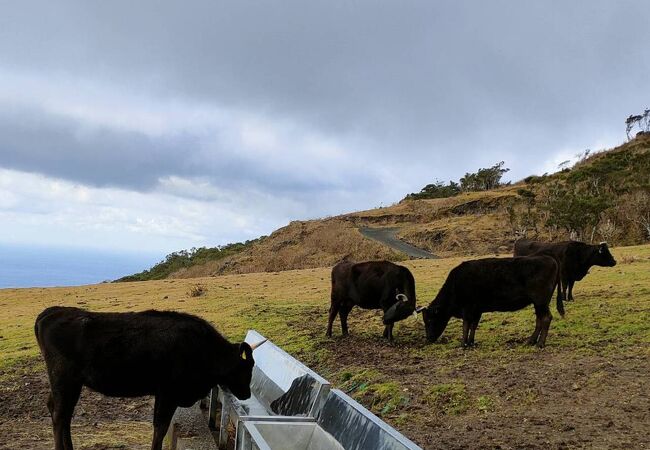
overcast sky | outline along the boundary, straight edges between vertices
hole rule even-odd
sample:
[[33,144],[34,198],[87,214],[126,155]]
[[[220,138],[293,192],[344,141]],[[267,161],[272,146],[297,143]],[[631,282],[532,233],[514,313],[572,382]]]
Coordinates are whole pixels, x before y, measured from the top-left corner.
[[466,172],[505,160],[510,180],[557,169],[557,164],[588,148],[596,151],[624,141],[624,118],[650,106],[650,4],[646,1],[361,1],[209,1],[203,2],[91,2],[2,2],[0,14],[0,243],[75,246],[165,253],[182,248],[244,240],[266,234],[294,219],[315,218],[392,203],[432,181],[457,179]]

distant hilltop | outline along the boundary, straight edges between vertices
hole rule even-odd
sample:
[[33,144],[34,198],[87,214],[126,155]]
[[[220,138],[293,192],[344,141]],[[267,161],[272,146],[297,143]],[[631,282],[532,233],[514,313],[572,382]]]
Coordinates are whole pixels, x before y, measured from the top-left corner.
[[251,241],[215,248],[204,248],[173,253],[151,269],[117,280],[122,281],[210,276],[229,273],[269,272],[329,266],[343,259],[359,260],[380,259],[399,261],[409,257],[396,246],[366,237],[359,229],[390,228],[395,238],[429,253],[444,257],[509,253],[515,241],[523,237],[544,240],[576,239],[589,242],[606,241],[613,245],[630,245],[648,242],[650,238],[650,134],[642,132],[628,142],[616,148],[592,154],[587,151],[573,167],[566,167],[554,174],[532,175],[516,183],[503,185],[499,179],[508,170],[503,162],[467,175],[457,182],[435,182],[424,187],[421,192],[408,195],[397,204],[318,220],[295,221],[267,236]]

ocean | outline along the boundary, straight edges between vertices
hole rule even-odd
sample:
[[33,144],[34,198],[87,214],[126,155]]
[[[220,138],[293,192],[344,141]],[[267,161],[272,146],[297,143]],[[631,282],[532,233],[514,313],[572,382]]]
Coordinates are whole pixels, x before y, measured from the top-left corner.
[[40,287],[67,286],[91,284],[112,280],[147,269],[164,259],[164,255],[108,252],[106,251],[0,245],[0,288],[19,287]]

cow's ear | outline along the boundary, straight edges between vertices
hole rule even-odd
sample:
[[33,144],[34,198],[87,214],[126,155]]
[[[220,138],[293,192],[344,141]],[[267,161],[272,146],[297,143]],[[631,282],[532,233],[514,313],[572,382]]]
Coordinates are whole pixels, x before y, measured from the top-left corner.
[[240,358],[245,361],[253,359],[252,358],[252,350],[249,344],[243,341],[240,345],[239,349],[240,353]]

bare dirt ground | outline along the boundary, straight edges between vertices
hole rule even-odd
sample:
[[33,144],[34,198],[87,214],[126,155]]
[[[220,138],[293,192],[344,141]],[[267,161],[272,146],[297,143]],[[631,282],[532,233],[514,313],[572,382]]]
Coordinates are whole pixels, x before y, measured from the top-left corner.
[[[46,405],[49,384],[33,333],[34,318],[48,305],[82,306],[95,311],[119,311],[156,309],[175,309],[197,314],[214,323],[229,339],[240,340],[248,329],[256,329],[296,357],[425,449],[497,448],[504,449],[561,449],[565,448],[650,449],[650,246],[615,249],[619,264],[614,268],[597,268],[579,284],[575,301],[567,304],[567,317],[553,319],[545,350],[532,349],[523,343],[534,327],[534,314],[530,308],[514,313],[487,313],[477,329],[477,349],[460,349],[461,322],[453,319],[437,344],[426,344],[421,319],[406,319],[396,325],[396,343],[391,345],[382,339],[381,311],[353,310],[349,319],[351,335],[343,339],[337,319],[333,339],[325,336],[330,283],[328,268],[197,279],[108,284],[64,288],[0,289],[0,449],[52,449],[51,423]],[[73,420],[74,449],[150,449],[152,399],[111,399],[85,390]],[[406,261],[417,280],[418,305],[425,305],[434,297],[449,271],[460,259]],[[193,298],[187,293],[199,284],[207,294]]]
[[[497,361],[482,356],[478,350],[459,350],[454,358],[443,361],[409,356],[402,345],[380,345],[373,339],[352,336],[334,341],[331,346],[336,347],[337,357],[330,370],[344,369],[351,366],[380,367],[388,378],[397,380],[408,402],[393,415],[387,414],[383,417],[425,449],[493,448],[497,449],[632,448],[650,448],[650,383],[647,376],[650,371],[650,359],[642,356],[580,356],[561,354],[546,350]],[[0,373],[5,381],[0,389],[0,448],[31,450],[53,448],[51,425],[46,403],[49,387],[43,364],[37,359],[26,361],[23,370],[9,374]],[[109,398],[85,389],[76,410],[73,422],[73,437],[83,437],[83,449],[149,448],[152,402],[150,398],[128,399]],[[442,398],[442,404],[432,404],[427,397],[426,386],[449,383],[450,379],[465,387],[462,399]],[[110,435],[115,432],[128,436],[127,427],[133,429],[132,439],[120,444],[112,444]],[[476,409],[469,399],[480,397],[493,399],[484,410]],[[453,401],[470,403],[458,414],[452,414],[445,406],[454,406]]]
[[[0,371],[0,378],[3,382],[0,388],[0,449],[40,450],[53,448],[51,421],[46,405],[49,392],[49,385],[44,364],[38,359],[28,359],[19,370],[13,370],[9,373]],[[83,444],[79,443],[75,448],[86,449],[148,449],[150,445],[151,420],[153,408],[153,399],[147,398],[125,399],[109,398],[84,388],[79,402],[76,407],[72,430],[73,439],[83,436]],[[110,444],[110,438],[116,431],[132,438],[122,439],[127,443],[116,445]]]
[[[551,349],[535,350],[528,354],[493,358],[481,354],[480,347],[472,350],[459,349],[444,360],[409,355],[410,346],[378,344],[374,340],[351,336],[335,343],[337,357],[334,364],[340,370],[350,366],[379,367],[389,380],[397,380],[407,402],[393,414],[384,414],[383,418],[397,427],[407,436],[426,449],[457,449],[480,448],[510,449],[621,448],[650,448],[650,358],[637,355],[579,355],[556,352]],[[432,402],[427,390],[430,385],[447,386],[451,384],[464,387],[459,395],[440,396]],[[518,342],[512,342],[513,348],[524,346]],[[488,399],[482,409],[480,398]]]

